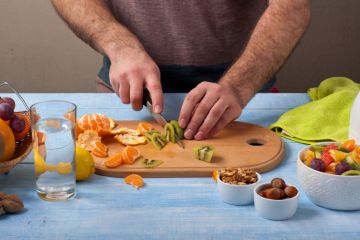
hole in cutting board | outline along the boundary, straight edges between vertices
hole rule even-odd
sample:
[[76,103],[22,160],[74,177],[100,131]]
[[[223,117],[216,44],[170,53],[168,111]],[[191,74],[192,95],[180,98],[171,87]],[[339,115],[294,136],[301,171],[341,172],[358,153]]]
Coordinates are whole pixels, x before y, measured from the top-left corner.
[[259,147],[257,146],[262,146],[266,143],[265,140],[261,139],[249,139],[245,142],[248,142],[246,143],[252,146]]

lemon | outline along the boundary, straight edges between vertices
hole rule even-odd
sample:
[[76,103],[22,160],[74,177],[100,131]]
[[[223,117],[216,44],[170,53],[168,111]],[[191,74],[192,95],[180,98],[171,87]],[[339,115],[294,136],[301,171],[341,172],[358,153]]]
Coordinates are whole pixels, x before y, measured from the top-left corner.
[[76,149],[76,179],[77,181],[81,181],[85,180],[91,176],[95,171],[95,166],[93,158],[91,154],[86,150],[77,146]]
[[37,147],[35,147],[34,150],[34,158],[35,172],[36,176],[39,176],[47,171],[47,167],[45,162],[43,158],[40,154]]

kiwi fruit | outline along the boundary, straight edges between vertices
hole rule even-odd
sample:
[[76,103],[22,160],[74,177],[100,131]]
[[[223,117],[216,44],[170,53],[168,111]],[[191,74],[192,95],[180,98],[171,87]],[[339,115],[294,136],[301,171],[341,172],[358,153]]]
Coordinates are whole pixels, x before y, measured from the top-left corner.
[[153,133],[150,138],[150,140],[153,145],[156,149],[161,150],[167,143],[167,141],[161,134],[157,133]]
[[179,123],[177,123],[179,122],[175,120],[171,120],[170,123],[174,128],[175,133],[178,138],[179,139],[183,139],[184,137],[184,129],[180,127]]
[[202,161],[208,162],[210,163],[212,159],[213,154],[215,149],[211,146],[201,146],[193,148],[193,153],[195,158]]
[[175,130],[173,125],[169,123],[167,123],[164,127],[164,135],[163,135],[168,142],[171,142],[176,143]]
[[157,167],[163,163],[163,161],[159,160],[149,159],[146,159],[142,160],[141,164],[146,168],[153,168]]

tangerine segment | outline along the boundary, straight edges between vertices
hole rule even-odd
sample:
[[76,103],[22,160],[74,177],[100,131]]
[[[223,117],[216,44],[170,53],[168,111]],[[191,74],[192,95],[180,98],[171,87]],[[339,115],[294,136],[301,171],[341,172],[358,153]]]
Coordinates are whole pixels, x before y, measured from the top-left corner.
[[212,177],[215,182],[217,182],[218,176],[219,178],[219,174],[218,170],[214,170],[212,173]]
[[140,157],[140,152],[135,148],[130,146],[126,146],[122,153],[123,162],[126,164],[132,164],[134,163],[136,159]]
[[78,122],[79,126],[79,128],[83,131],[88,130],[92,130],[98,132],[99,135],[106,135],[110,133],[111,125],[112,125],[110,119],[104,115],[96,113],[92,114],[87,114],[81,117]]
[[122,157],[122,152],[119,152],[115,154],[114,155],[104,162],[104,165],[109,168],[113,168],[117,167],[121,165],[123,160]]
[[93,146],[93,149],[91,151],[95,156],[100,157],[107,157],[108,155],[107,153],[108,149],[106,145],[100,142],[95,142]]
[[139,175],[135,174],[132,174],[128,175],[128,176],[124,178],[124,182],[129,185],[131,185],[137,188],[138,190],[139,188],[144,186],[144,182],[142,177]]
[[154,129],[152,125],[153,124],[151,124],[147,122],[141,122],[138,124],[137,131],[139,132],[143,135],[144,133],[153,129]]

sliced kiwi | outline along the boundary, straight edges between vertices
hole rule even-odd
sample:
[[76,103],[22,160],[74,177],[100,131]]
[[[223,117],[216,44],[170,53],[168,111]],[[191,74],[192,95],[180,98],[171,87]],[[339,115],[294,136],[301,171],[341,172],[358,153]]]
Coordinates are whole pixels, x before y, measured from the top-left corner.
[[175,134],[177,135],[178,139],[183,139],[184,137],[184,129],[180,127],[179,123],[177,123],[179,122],[175,120],[171,120],[170,123],[174,128]]
[[211,162],[213,154],[215,149],[211,146],[201,146],[193,148],[194,157],[199,160],[207,162]]
[[159,160],[149,159],[146,159],[142,160],[141,164],[146,168],[153,168],[157,167],[163,163],[163,161]]
[[164,133],[163,137],[164,136],[168,142],[172,142],[174,143],[176,142],[175,131],[174,126],[172,124],[168,123],[164,126]]
[[349,170],[341,174],[344,176],[356,176],[360,175],[360,171],[358,170]]
[[158,133],[153,133],[150,138],[150,140],[153,145],[156,149],[161,150],[167,143],[166,139],[160,134]]

